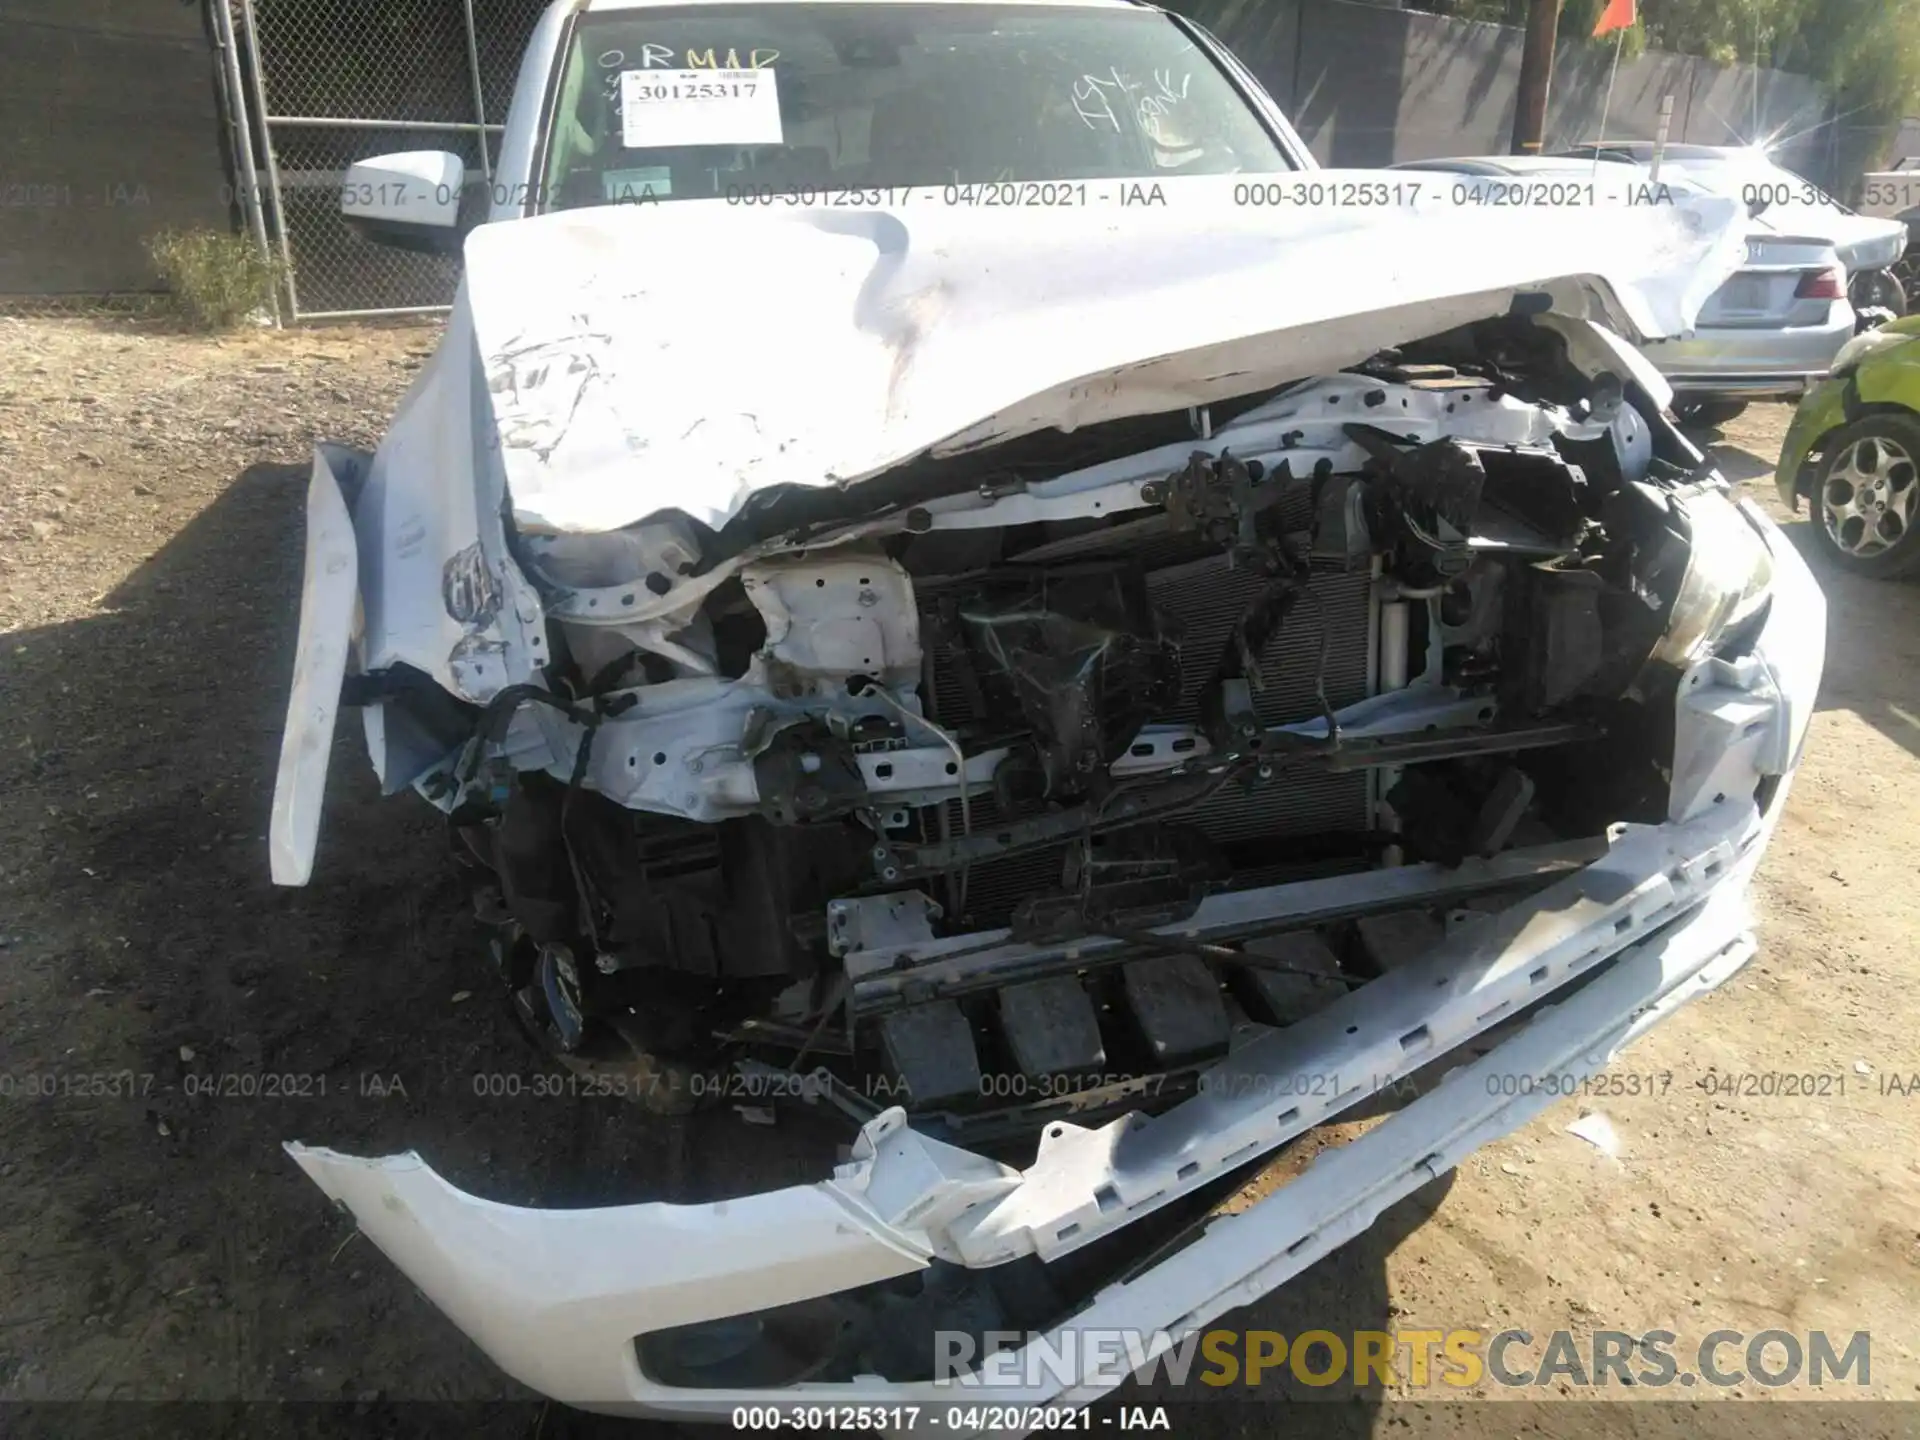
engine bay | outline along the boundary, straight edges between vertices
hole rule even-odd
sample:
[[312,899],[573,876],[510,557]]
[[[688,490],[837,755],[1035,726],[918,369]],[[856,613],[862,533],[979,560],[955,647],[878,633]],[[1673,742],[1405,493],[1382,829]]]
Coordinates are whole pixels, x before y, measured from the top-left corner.
[[1052,1117],[1154,1107],[1188,1092],[1204,1067],[1263,1031],[1295,1024],[1482,913],[1587,861],[1612,823],[1661,818],[1668,800],[1675,686],[1709,631],[1725,642],[1727,615],[1700,616],[1686,494],[1720,482],[1645,391],[1615,370],[1574,364],[1562,329],[1518,315],[1461,328],[1338,372],[1216,405],[931,456],[855,486],[766,494],[718,532],[669,511],[613,534],[513,537],[547,615],[546,685],[512,687],[462,718],[420,688],[388,687],[387,725],[470,726],[469,738],[417,787],[446,811],[501,977],[528,1032],[565,1064],[645,1068],[660,1109],[688,1108],[705,1093],[828,1104],[858,1122],[903,1104],[919,1128],[982,1142],[1028,1134]]

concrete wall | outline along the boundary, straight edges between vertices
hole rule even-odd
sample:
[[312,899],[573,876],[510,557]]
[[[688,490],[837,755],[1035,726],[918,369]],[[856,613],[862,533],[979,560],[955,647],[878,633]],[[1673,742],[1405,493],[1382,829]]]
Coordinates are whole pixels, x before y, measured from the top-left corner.
[[0,0],[0,270],[0,295],[98,294],[158,288],[143,246],[147,236],[172,226],[228,226],[233,219],[215,66],[202,0]]

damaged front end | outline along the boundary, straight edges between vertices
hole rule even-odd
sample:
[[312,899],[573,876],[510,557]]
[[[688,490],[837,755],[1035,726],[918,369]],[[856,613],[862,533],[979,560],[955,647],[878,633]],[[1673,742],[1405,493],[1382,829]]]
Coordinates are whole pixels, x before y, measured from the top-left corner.
[[[463,310],[421,388],[446,387],[433,423],[483,437],[469,515],[409,512],[397,477],[445,445],[413,411],[378,457],[323,452],[311,490],[307,600],[274,829],[276,879],[306,879],[336,696],[358,704],[386,787],[412,786],[445,812],[517,1013],[561,1063],[638,1077],[657,1109],[689,1110],[700,1094],[758,1094],[842,1113],[853,1156],[818,1183],[707,1205],[531,1212],[461,1194],[412,1156],[369,1162],[293,1146],[301,1166],[505,1369],[546,1394],[587,1407],[684,1411],[743,1398],[905,1400],[950,1396],[933,1372],[935,1332],[1020,1331],[1033,1345],[1116,1325],[1176,1336],[1282,1282],[1478,1145],[1525,1121],[1549,1092],[1485,1079],[1585,1072],[1752,954],[1743,896],[1798,754],[1821,665],[1822,601],[1798,558],[1663,416],[1659,379],[1591,322],[1520,305],[1395,343],[1347,366],[1195,403],[917,453],[854,485],[763,488],[725,513],[668,509],[595,533],[527,523],[507,497],[514,464],[551,461],[559,434],[515,446],[512,406],[563,367],[548,349],[461,368],[476,339]],[[1451,1076],[1235,1218],[1209,1215],[1224,1194],[1306,1132],[1406,1078]],[[996,1386],[993,1399],[1085,1401],[1125,1376],[1110,1367]],[[1179,1252],[1134,1269],[1106,1241],[1130,1225],[1129,1253]]]

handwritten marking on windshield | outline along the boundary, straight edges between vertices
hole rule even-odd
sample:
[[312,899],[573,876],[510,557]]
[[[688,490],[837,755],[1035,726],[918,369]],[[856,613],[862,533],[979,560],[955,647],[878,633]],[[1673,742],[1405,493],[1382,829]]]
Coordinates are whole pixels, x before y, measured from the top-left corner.
[[[675,58],[674,51],[668,46],[652,42],[641,45],[639,63],[641,68],[649,68],[658,66],[673,67]],[[612,49],[600,55],[597,62],[601,69],[626,69],[628,64],[626,52],[619,49]]]
[[1120,130],[1120,122],[1106,93],[1107,82],[1095,76],[1084,76],[1072,86],[1074,108],[1087,128],[1098,130],[1102,120],[1116,132]]
[[1075,110],[1089,129],[1099,129],[1104,125],[1118,131],[1122,126],[1114,105],[1115,97],[1132,110],[1142,130],[1159,145],[1168,143],[1161,124],[1188,96],[1192,79],[1190,71],[1175,77],[1173,70],[1155,70],[1151,88],[1129,79],[1114,66],[1103,77],[1084,73],[1072,88]]
[[[725,53],[724,62],[716,59],[717,47],[709,45],[704,51],[689,47],[685,52],[684,65],[679,61],[677,52],[670,46],[655,42],[646,42],[640,47],[639,68],[699,68],[737,70],[766,68],[779,58],[781,52],[776,49],[756,47],[749,50],[747,64],[741,65],[739,49],[730,47]],[[614,49],[600,55],[597,62],[600,68],[610,70],[627,68],[627,57],[625,51]]]
[[737,50],[731,48],[727,50],[724,64],[716,63],[714,47],[710,46],[703,52],[689,48],[686,53],[686,68],[700,68],[736,70],[744,68],[753,69],[765,68],[778,58],[780,52],[773,49],[752,49],[748,52],[749,64],[743,67],[740,63]]
[[1145,94],[1139,100],[1139,113],[1143,129],[1157,143],[1164,145],[1167,141],[1161,127],[1162,120],[1186,99],[1191,82],[1191,73],[1181,75],[1176,88],[1172,72],[1155,70],[1154,82],[1158,92]]

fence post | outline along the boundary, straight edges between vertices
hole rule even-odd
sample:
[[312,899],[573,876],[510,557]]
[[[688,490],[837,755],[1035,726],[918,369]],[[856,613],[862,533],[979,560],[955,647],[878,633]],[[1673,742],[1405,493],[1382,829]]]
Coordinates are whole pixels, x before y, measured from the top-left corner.
[[487,120],[473,5],[473,0],[463,0],[463,4],[469,65],[473,91],[475,119],[480,128],[477,133],[479,153],[483,175],[491,192],[491,167],[489,137],[485,128]]
[[297,321],[299,317],[298,293],[285,217],[285,204],[273,141],[252,0],[240,0],[252,73],[254,98],[261,124],[269,183],[274,199],[274,221],[283,262],[291,318]]
[[[267,233],[258,172],[253,151],[252,128],[229,0],[209,0],[213,8],[216,42],[221,50],[223,85],[235,160],[245,192],[244,204],[255,245],[263,257],[271,256],[272,250]],[[282,324],[279,290],[276,286],[270,296],[275,326]]]

